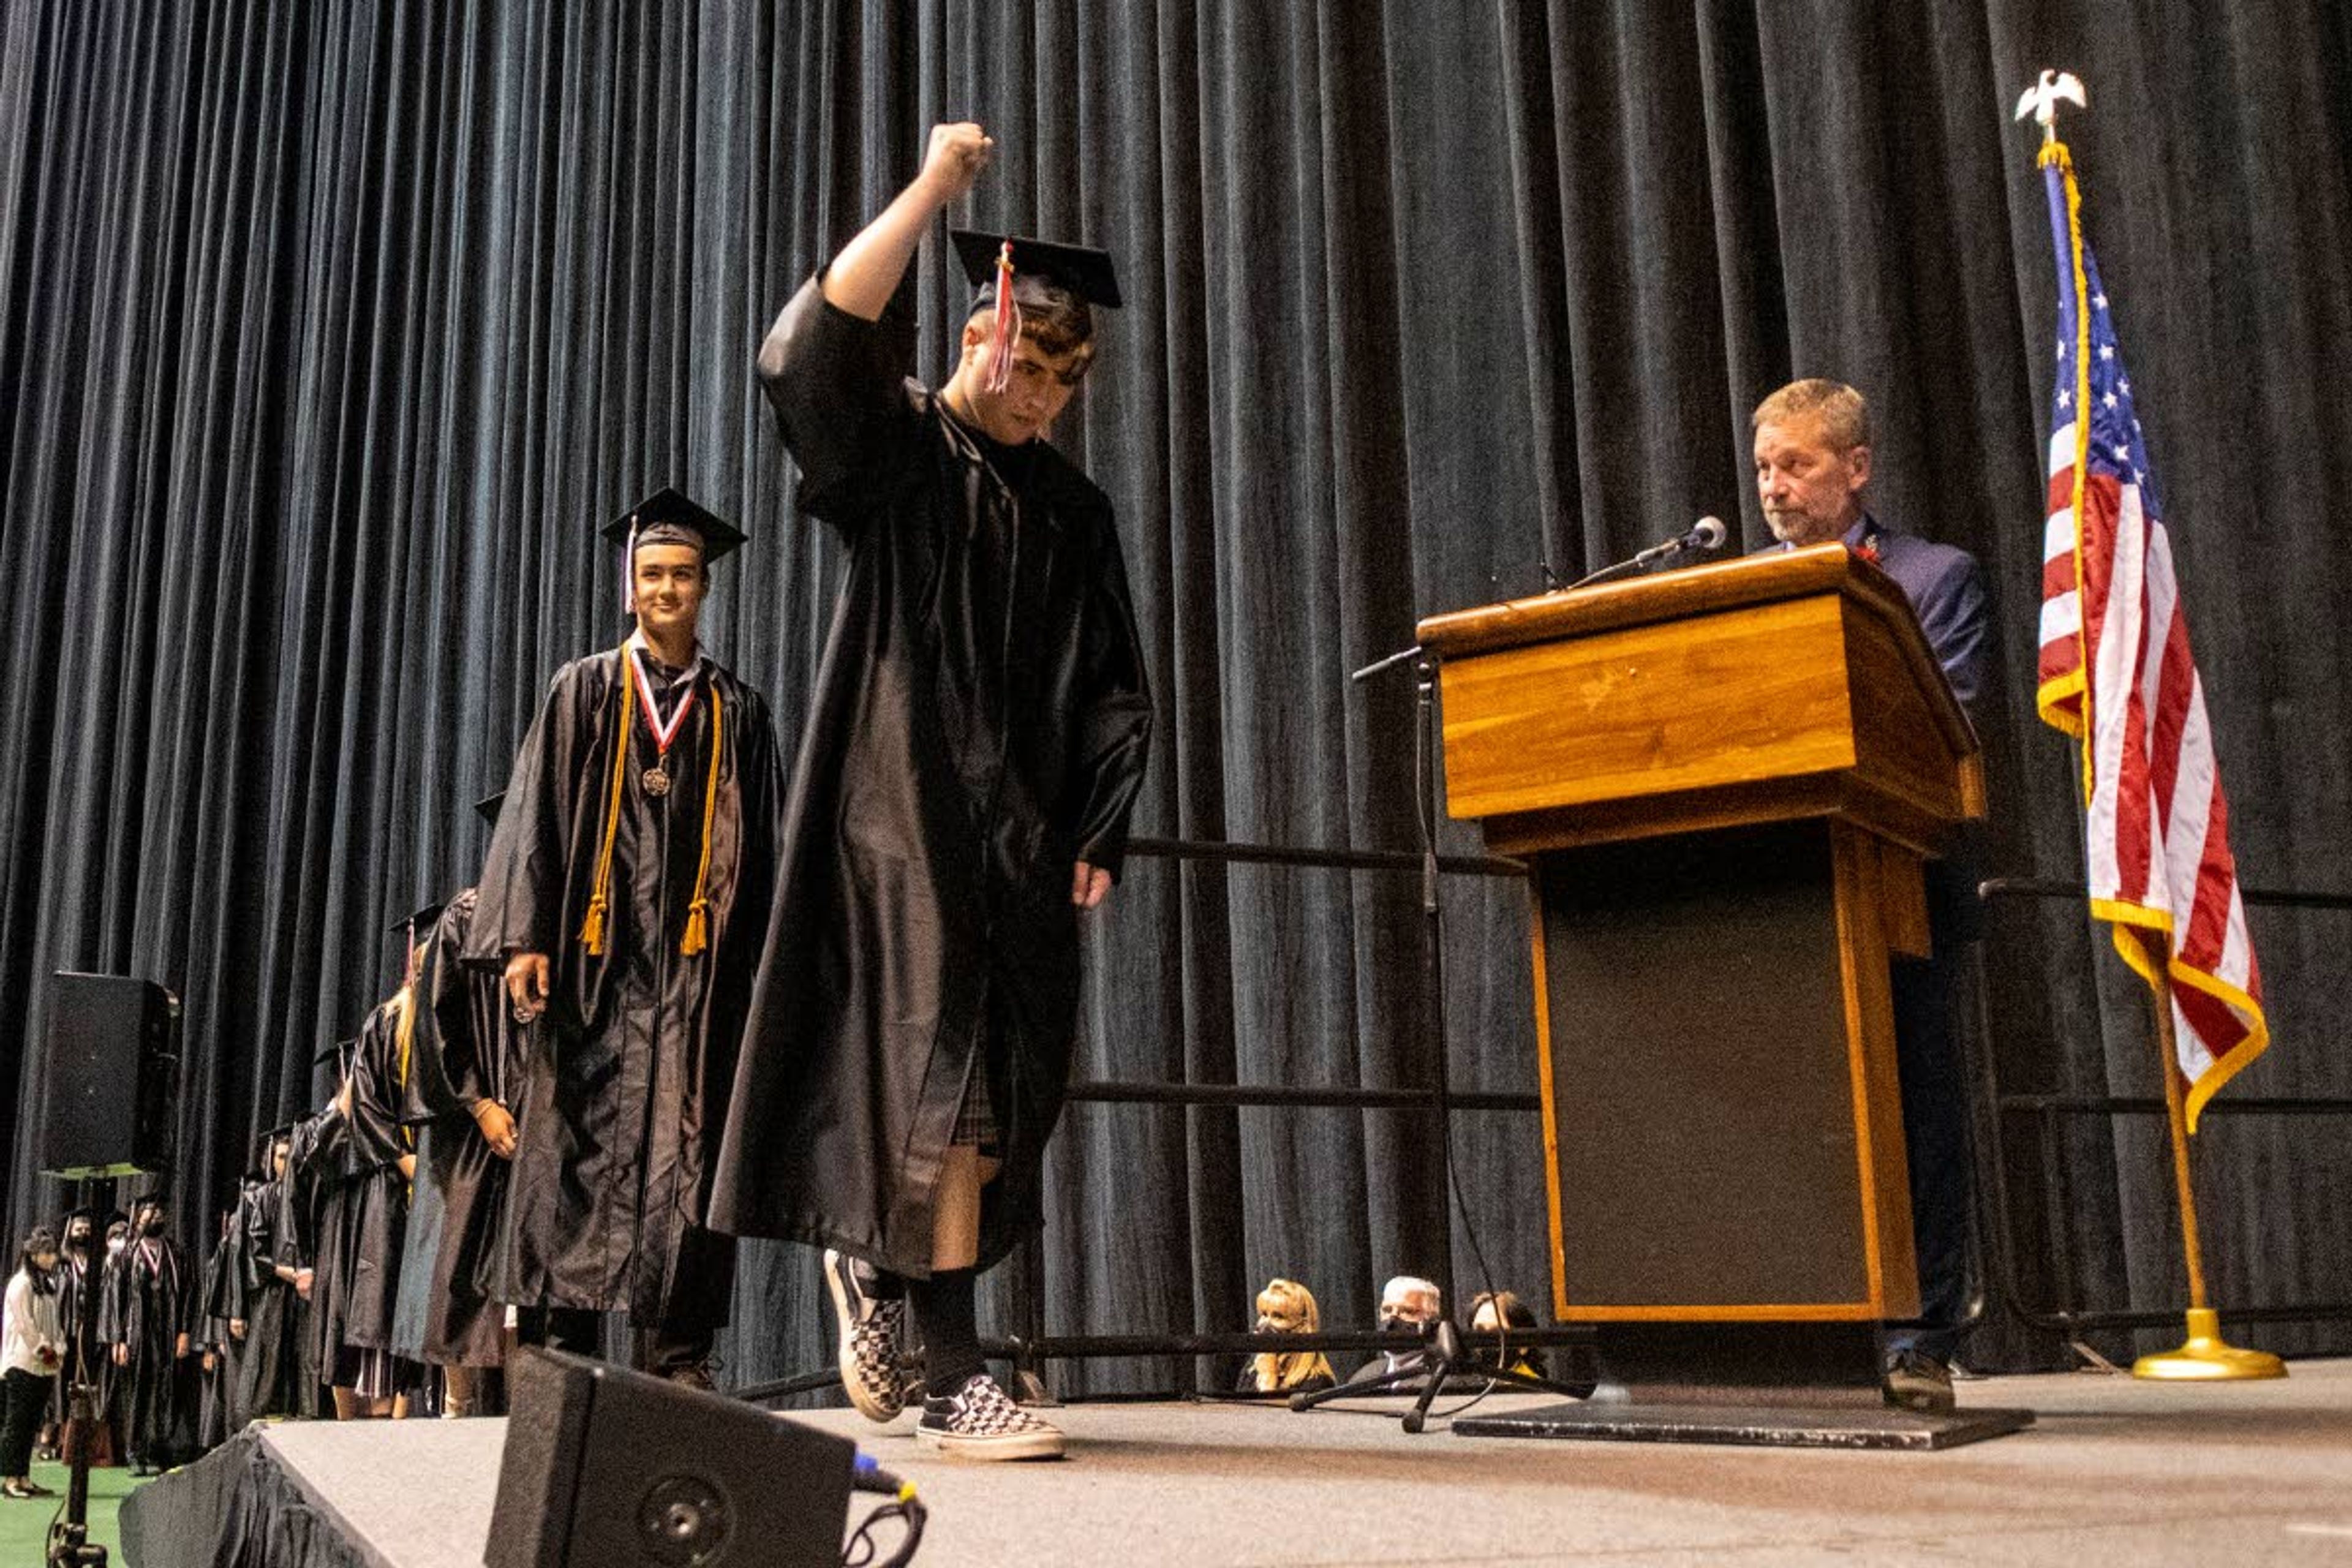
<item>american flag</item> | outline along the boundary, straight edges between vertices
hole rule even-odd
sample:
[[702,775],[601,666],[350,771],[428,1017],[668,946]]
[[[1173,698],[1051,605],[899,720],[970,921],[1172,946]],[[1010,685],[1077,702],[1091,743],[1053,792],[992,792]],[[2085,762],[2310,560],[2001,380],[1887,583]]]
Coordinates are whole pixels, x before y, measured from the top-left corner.
[[2038,707],[2046,721],[2081,739],[2086,802],[2088,894],[2094,914],[2112,923],[2117,951],[2153,984],[2168,976],[2179,1068],[2189,1085],[2186,1111],[2191,1131],[2205,1101],[2268,1045],[2261,985],[2227,833],[2227,813],[2200,679],[2193,659],[2167,529],[2106,294],[2079,223],[2079,197],[2064,144],[2053,142],[2043,157],[2058,272],[2058,324],[2040,637]]

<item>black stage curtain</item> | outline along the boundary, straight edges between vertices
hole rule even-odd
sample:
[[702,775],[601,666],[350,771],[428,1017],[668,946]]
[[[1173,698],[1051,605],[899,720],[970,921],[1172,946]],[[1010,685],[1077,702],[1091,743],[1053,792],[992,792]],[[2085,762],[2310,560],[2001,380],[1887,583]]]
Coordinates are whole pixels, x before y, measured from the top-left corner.
[[[1349,688],[1342,672],[1410,639],[1417,615],[1536,590],[1718,512],[1766,541],[1746,467],[1748,407],[1792,373],[1842,375],[1875,396],[1879,515],[1977,552],[1995,576],[2004,647],[1989,722],[1998,870],[2073,876],[2081,863],[2073,752],[2032,710],[2053,286],[2032,133],[2009,111],[2042,66],[2082,72],[2094,102],[2070,131],[2158,461],[2251,885],[2347,888],[2352,589],[2331,515],[2352,487],[2352,65],[2343,7],[2031,0],[1206,3],[1175,0],[795,5],[7,1],[0,49],[0,1081],[13,1086],[10,1215],[52,1205],[25,1135],[53,969],[152,974],[185,998],[183,1206],[222,1199],[250,1133],[310,1101],[310,1057],[395,980],[394,917],[469,879],[485,843],[467,803],[494,786],[552,668],[618,635],[616,564],[590,528],[668,480],[750,526],[754,546],[719,570],[709,641],[798,727],[835,581],[750,374],[756,340],[789,291],[914,172],[931,121],[974,117],[1003,143],[971,218],[1112,246],[1131,301],[1062,439],[1118,500],[1161,717],[1139,833],[1396,848],[1411,844],[1409,683]],[[1402,1114],[1076,1107],[1060,1140],[1040,1300],[1015,1268],[991,1287],[997,1324],[1035,1306],[1053,1331],[1244,1327],[1268,1275],[1307,1279],[1334,1324],[1367,1323],[1383,1275],[1426,1270],[1445,1175],[1427,1127]],[[1082,1068],[1096,1078],[1387,1086],[1426,1079],[1410,877],[1138,863],[1095,930]],[[2216,1117],[2200,1143],[2215,1296],[2224,1305],[2350,1295],[2352,1145],[2334,1121]],[[2155,1092],[2144,996],[2077,906],[2004,906],[1989,942],[1990,1039],[2006,1088]],[[2182,1291],[2160,1121],[2068,1121],[2064,1222],[2045,1227],[2032,1139],[2010,1130],[2029,1299],[2050,1300],[2063,1248],[2084,1304],[2173,1303]],[[1535,1080],[1521,889],[1468,879],[1450,887],[1447,1005],[1456,1086],[1529,1092]],[[2352,916],[2255,910],[2278,1043],[2233,1094],[2347,1094]],[[1538,1123],[1502,1111],[1462,1116],[1454,1155],[1484,1258],[1499,1282],[1546,1296]],[[731,1375],[754,1378],[826,1362],[811,1260],[762,1247],[746,1265]],[[909,294],[909,353],[936,379],[963,294],[934,244]],[[1192,1366],[1134,1361],[1070,1372],[1076,1389],[1166,1386]],[[2285,1350],[2346,1346],[2340,1328],[2250,1335]],[[1979,1357],[2031,1363],[2052,1341],[2003,1332]]]

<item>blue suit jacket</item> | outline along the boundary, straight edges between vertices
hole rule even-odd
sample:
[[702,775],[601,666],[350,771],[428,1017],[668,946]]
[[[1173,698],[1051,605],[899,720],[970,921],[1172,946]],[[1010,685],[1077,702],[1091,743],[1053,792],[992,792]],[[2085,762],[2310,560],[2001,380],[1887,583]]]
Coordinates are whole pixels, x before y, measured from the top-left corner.
[[1955,695],[1972,717],[1984,687],[1988,652],[1989,601],[1982,571],[1974,557],[1955,547],[1890,531],[1866,513],[1843,538],[1850,550],[1874,547],[1877,565],[1899,585],[1909,601]]

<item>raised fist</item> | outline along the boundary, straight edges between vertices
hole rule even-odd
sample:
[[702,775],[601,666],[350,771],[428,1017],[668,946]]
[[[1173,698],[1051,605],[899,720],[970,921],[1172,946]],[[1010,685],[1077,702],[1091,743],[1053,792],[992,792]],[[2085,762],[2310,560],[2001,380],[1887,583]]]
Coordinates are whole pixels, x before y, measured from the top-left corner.
[[970,191],[992,157],[994,143],[975,122],[961,122],[936,126],[931,130],[921,178],[941,205],[961,197]]

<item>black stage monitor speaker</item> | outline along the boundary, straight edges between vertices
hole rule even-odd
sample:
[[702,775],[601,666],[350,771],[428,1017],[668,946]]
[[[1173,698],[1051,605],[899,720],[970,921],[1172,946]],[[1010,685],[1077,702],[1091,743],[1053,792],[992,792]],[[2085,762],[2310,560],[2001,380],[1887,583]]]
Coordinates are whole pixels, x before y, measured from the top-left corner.
[[841,1563],[856,1447],[850,1442],[725,1397],[566,1353],[533,1348],[507,1363],[509,1423],[499,1479],[494,1532],[483,1557],[488,1568],[835,1568]]
[[42,1170],[68,1177],[119,1176],[169,1168],[176,1086],[178,1005],[172,994],[152,982],[126,977],[59,972],[54,976],[42,1081],[47,1094],[41,1113]]

